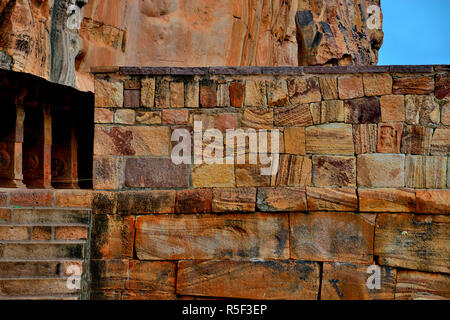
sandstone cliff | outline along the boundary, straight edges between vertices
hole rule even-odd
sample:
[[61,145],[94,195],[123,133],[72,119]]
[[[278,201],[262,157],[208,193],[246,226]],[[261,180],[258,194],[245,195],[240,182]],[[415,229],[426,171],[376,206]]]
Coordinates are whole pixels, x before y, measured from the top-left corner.
[[[0,68],[29,73],[60,83],[76,87],[83,90],[93,90],[91,77],[88,73],[91,66],[128,65],[167,66],[263,65],[268,66],[376,64],[383,37],[381,28],[369,30],[368,23],[370,5],[379,5],[380,0],[146,0],[91,0],[86,4],[87,0],[0,0]],[[79,29],[76,22],[79,15],[84,17]]]

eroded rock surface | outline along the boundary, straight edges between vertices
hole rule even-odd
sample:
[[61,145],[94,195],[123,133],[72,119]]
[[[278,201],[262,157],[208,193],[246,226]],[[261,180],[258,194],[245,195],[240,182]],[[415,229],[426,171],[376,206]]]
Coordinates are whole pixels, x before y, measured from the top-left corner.
[[[376,64],[383,37],[381,29],[382,11],[369,10],[372,5],[379,6],[379,0],[204,0],[197,1],[177,0],[89,0],[86,6],[87,0],[0,0],[0,68],[31,73],[52,81],[73,86],[83,90],[93,90],[93,82],[88,72],[92,66],[130,65],[143,66],[211,66],[228,65],[245,66],[250,65],[271,66]],[[80,29],[75,22],[78,14],[84,17]],[[373,29],[374,21],[381,23]]]

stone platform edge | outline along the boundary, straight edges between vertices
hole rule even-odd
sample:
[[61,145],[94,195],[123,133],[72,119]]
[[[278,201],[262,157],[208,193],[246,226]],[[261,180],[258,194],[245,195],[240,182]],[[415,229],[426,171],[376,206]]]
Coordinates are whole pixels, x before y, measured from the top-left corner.
[[422,73],[445,72],[450,71],[450,65],[392,65],[388,66],[286,66],[272,67],[242,66],[238,67],[230,66],[200,67],[147,67],[125,66],[103,66],[91,68],[91,73],[95,74],[108,73],[118,73],[122,75],[262,75],[266,74],[271,75],[294,75],[319,74],[365,73]]

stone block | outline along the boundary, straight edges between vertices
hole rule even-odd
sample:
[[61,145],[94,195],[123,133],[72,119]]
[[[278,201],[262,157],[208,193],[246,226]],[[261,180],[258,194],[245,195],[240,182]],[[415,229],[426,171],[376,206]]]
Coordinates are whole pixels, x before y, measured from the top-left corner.
[[325,124],[323,125],[313,126],[306,128],[306,149],[307,153],[320,154],[347,155],[354,155],[354,148],[352,130],[352,126],[348,124]]
[[363,154],[357,156],[357,176],[358,186],[363,187],[372,187],[376,188],[383,187],[403,187],[405,183],[404,169],[405,159],[405,155],[401,154]]
[[356,157],[332,156],[313,156],[312,163],[313,171],[312,178],[313,185],[317,187],[332,187],[330,186],[347,187],[356,186]]

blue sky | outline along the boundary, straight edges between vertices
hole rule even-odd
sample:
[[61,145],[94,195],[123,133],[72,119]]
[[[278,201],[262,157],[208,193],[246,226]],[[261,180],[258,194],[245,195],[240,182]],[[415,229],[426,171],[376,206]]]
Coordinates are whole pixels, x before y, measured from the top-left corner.
[[418,64],[450,64],[450,0],[381,0],[381,4],[384,18],[383,22],[384,42],[380,50],[379,65]]

